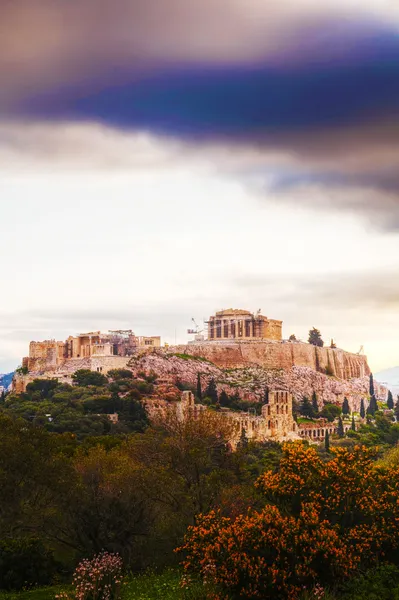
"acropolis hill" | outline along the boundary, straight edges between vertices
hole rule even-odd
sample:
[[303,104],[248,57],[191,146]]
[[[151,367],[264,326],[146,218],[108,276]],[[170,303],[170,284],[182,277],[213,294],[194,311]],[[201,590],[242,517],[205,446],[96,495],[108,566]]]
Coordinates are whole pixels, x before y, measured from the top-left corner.
[[[367,396],[368,377],[370,370],[365,355],[352,354],[337,348],[315,346],[297,341],[282,340],[282,322],[270,319],[258,313],[254,314],[244,310],[230,309],[221,311],[210,317],[207,323],[207,338],[198,331],[191,330],[196,339],[183,345],[162,347],[160,337],[138,337],[131,330],[113,331],[107,333],[93,332],[68,338],[65,342],[55,341],[31,342],[28,356],[23,360],[24,374],[18,374],[14,381],[14,390],[23,391],[28,383],[35,378],[54,377],[69,383],[75,370],[86,368],[106,374],[111,369],[127,367],[133,369],[152,370],[170,382],[174,379],[194,384],[197,373],[207,374],[221,383],[228,380],[242,396],[249,399],[262,393],[265,383],[275,389],[288,390],[298,399],[315,391],[323,402],[342,402],[345,395],[351,400],[354,407],[358,406],[362,397]],[[253,382],[244,385],[243,371],[250,372]],[[234,370],[237,383],[232,382],[231,370]],[[207,364],[212,366],[211,370],[204,368]],[[186,358],[180,361],[179,356]]]

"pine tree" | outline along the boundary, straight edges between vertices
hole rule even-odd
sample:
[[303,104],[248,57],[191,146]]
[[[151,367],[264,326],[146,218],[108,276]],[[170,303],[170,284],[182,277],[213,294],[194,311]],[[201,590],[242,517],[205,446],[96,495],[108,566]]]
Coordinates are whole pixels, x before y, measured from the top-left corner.
[[1,394],[0,401],[1,404],[4,404],[5,403],[5,399],[6,395],[5,396],[5,391],[3,390]]
[[370,373],[369,380],[369,393],[370,397],[374,396],[375,393],[374,388],[374,384],[373,375],[374,374]]
[[230,399],[227,393],[223,390],[221,391],[219,398],[219,403],[221,407],[229,407],[230,405]]
[[397,421],[399,421],[399,394],[397,397],[397,400],[395,404],[394,411],[395,416]]
[[304,397],[302,403],[300,407],[300,414],[306,417],[311,418],[314,416],[313,413],[313,409],[312,405],[307,397]]
[[353,431],[356,431],[356,427],[354,415],[352,415],[352,419],[351,428]]
[[364,403],[364,399],[362,397],[361,401],[360,410],[360,415],[362,419],[364,419],[366,415],[365,407]]
[[215,406],[218,402],[218,398],[217,387],[214,379],[212,378],[211,378],[206,389],[205,396],[210,398],[212,402]]
[[325,442],[325,451],[328,452],[330,451],[330,443],[329,434],[328,430],[326,430],[324,444]]
[[269,404],[269,390],[268,386],[265,387],[264,396],[264,404]]
[[370,402],[367,410],[367,414],[373,416],[378,409],[377,401],[375,396],[374,395],[370,398]]
[[337,432],[339,437],[344,437],[344,429],[343,422],[341,416],[340,416],[338,420]]
[[248,439],[247,435],[246,430],[247,429],[243,428],[242,429],[239,441],[238,440],[237,448],[242,449],[247,447],[248,445]]
[[317,400],[317,396],[315,391],[313,391],[312,396],[312,404],[313,416],[314,416],[318,415],[319,411],[318,403]]
[[342,406],[342,414],[345,415],[349,415],[350,413],[350,409],[348,400],[345,396]]
[[308,343],[317,346],[322,347],[324,346],[324,342],[322,339],[321,334],[319,330],[313,327],[309,332]]
[[198,400],[202,400],[202,392],[201,381],[201,377],[200,373],[197,373],[197,396]]
[[393,396],[391,390],[388,390],[387,405],[388,409],[393,410],[394,406]]

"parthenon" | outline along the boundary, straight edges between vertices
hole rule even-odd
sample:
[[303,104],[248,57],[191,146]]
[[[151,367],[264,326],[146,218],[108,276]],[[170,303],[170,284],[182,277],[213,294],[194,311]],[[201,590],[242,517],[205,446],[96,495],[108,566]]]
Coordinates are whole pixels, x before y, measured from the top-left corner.
[[282,339],[282,321],[269,319],[259,312],[255,314],[245,310],[237,309],[228,309],[217,312],[208,319],[208,340],[213,341],[232,340],[259,341],[265,339],[278,341]]

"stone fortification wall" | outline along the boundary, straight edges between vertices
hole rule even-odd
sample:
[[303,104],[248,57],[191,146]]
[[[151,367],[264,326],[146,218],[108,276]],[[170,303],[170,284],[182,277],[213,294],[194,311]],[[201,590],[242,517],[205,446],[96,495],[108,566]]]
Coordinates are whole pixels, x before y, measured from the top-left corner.
[[88,369],[99,372],[105,375],[112,369],[126,368],[131,357],[109,356],[102,357],[92,357],[76,359],[70,359],[66,361],[58,368],[51,367],[37,371],[31,371],[26,375],[15,374],[13,382],[13,391],[17,393],[21,393],[25,391],[27,385],[35,379],[49,379],[54,378],[64,383],[72,384],[72,376],[78,369]]
[[192,344],[170,348],[169,351],[205,358],[221,368],[241,368],[249,366],[260,366],[266,369],[281,369],[287,371],[296,366],[301,367],[309,367],[315,371],[327,373],[341,379],[348,380],[354,378],[363,378],[371,373],[365,356],[348,353],[340,349],[322,348],[299,342],[280,342],[268,341],[254,342],[206,342],[202,344]]

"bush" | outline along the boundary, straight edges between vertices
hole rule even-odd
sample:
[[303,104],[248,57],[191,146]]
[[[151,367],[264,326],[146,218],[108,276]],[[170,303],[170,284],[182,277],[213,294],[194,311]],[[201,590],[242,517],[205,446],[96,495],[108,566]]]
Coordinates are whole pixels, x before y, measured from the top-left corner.
[[[184,565],[186,572],[196,574],[220,587],[224,597],[278,599],[296,598],[303,589],[310,589],[317,583],[324,587],[340,585],[367,569],[374,568],[388,557],[390,562],[399,565],[399,466],[375,467],[376,450],[356,446],[352,449],[336,448],[332,450],[333,458],[326,463],[317,455],[317,451],[300,443],[285,444],[279,471],[266,471],[255,484],[268,504],[258,512],[250,510],[234,519],[224,517],[216,511],[199,517],[196,525],[189,528],[183,548],[186,558]],[[364,593],[363,598],[374,598]]]
[[21,538],[0,540],[0,588],[10,590],[20,590],[25,587],[41,585],[48,585],[51,581],[56,572],[57,565],[52,553],[44,545],[41,540],[34,538]]
[[[122,578],[122,560],[118,554],[112,554],[107,552],[103,552],[95,556],[91,560],[85,559],[79,564],[74,573],[73,578],[73,585],[74,589],[73,596],[74,600],[116,600],[120,597]],[[63,592],[55,597],[60,600],[71,600],[70,596],[67,592]]]
[[363,576],[352,579],[345,587],[342,591],[344,599],[351,600],[399,600],[399,568],[389,564],[386,564],[369,571]]

